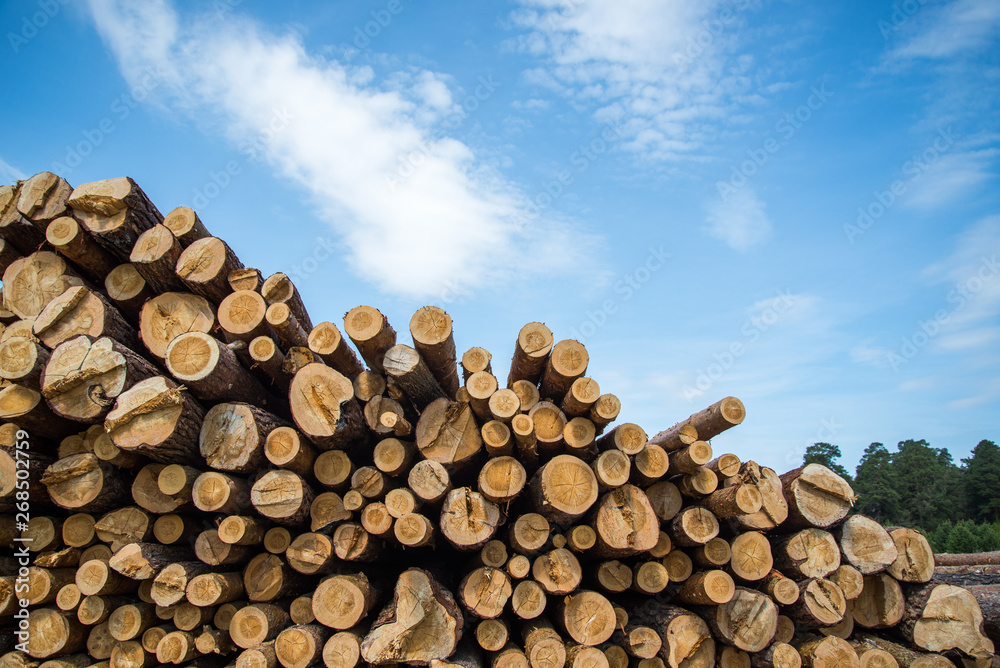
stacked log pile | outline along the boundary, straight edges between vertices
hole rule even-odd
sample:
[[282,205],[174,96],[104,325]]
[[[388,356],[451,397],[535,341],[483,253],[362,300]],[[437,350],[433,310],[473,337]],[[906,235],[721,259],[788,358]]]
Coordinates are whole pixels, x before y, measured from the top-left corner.
[[143,668],[156,665],[349,668],[366,663],[474,667],[875,668],[990,665],[998,597],[933,580],[934,556],[922,535],[851,513],[855,495],[847,482],[817,463],[784,473],[714,450],[721,434],[744,421],[744,404],[730,396],[652,436],[635,424],[616,422],[621,402],[587,375],[589,354],[577,340],[558,340],[538,321],[520,329],[505,380],[484,348],[457,351],[450,316],[431,305],[412,314],[409,341],[373,306],[355,306],[339,322],[313,322],[289,277],[250,269],[186,207],[163,216],[133,180],[124,177],[71,188],[64,179],[45,173],[0,190],[0,268],[3,272],[0,348],[0,543],[30,552],[30,568],[4,556],[0,593],[0,666]]

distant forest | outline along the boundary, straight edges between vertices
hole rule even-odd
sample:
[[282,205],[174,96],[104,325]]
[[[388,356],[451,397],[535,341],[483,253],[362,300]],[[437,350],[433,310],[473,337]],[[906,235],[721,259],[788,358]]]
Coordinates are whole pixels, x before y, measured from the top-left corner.
[[927,536],[935,552],[962,553],[1000,550],[1000,449],[993,441],[981,440],[969,456],[957,466],[947,449],[931,447],[925,440],[905,440],[893,452],[881,443],[873,443],[866,448],[853,476],[838,462],[842,453],[837,445],[817,443],[807,448],[803,463],[816,462],[827,466],[849,481],[858,497],[854,511],[870,516],[886,526],[903,526],[918,529]]

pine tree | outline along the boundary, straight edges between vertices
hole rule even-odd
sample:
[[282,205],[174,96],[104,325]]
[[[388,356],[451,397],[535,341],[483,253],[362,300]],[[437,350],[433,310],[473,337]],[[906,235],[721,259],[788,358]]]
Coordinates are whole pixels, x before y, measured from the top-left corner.
[[847,480],[851,482],[851,476],[843,466],[837,462],[842,456],[839,446],[823,442],[818,442],[807,447],[804,458],[803,464],[816,463],[823,465]]
[[947,545],[947,552],[951,554],[959,554],[974,553],[979,551],[979,543],[973,531],[973,525],[971,521],[967,520],[963,520],[955,526],[949,537]]
[[941,553],[946,552],[949,539],[954,527],[950,520],[945,520],[931,533],[927,536],[932,548],[935,553]]
[[892,454],[891,460],[895,490],[899,498],[906,501],[900,505],[899,522],[906,526],[920,527],[932,532],[943,520],[964,517],[964,495],[962,491],[962,470],[953,464],[950,453],[944,449],[933,448],[924,440],[907,440],[899,443],[897,452]]
[[970,458],[962,460],[966,467],[964,485],[969,514],[972,519],[982,522],[994,522],[1000,520],[1000,452],[1000,448],[993,441],[982,440],[974,449]]
[[870,516],[882,523],[899,523],[899,495],[895,488],[894,472],[890,454],[883,444],[875,442],[869,445],[865,450],[857,469],[853,487],[858,497],[855,509],[859,512]]

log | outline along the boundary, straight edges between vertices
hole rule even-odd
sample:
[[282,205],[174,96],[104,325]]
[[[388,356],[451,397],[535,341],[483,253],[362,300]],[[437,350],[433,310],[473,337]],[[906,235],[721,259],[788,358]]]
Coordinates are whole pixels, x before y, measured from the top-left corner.
[[720,479],[730,478],[739,475],[742,463],[739,457],[734,454],[728,453],[721,455],[710,462],[705,466],[717,474]]
[[152,530],[153,520],[146,512],[134,507],[126,507],[113,510],[100,518],[94,525],[95,532],[98,538],[109,546],[112,551],[116,553],[125,545],[146,541],[152,539]]
[[598,435],[602,434],[605,428],[618,417],[621,409],[621,403],[617,395],[606,393],[601,395],[589,411],[589,417],[594,424]]
[[219,513],[229,515],[237,514],[248,509],[250,505],[250,483],[246,479],[214,471],[209,471],[200,474],[192,484],[191,494],[194,505],[204,512]]
[[703,613],[716,638],[725,643],[747,652],[759,652],[766,648],[772,641],[777,631],[778,609],[767,595],[752,589],[737,587],[732,599],[727,603],[711,608],[703,608]]
[[141,233],[163,221],[163,216],[134,181],[127,176],[79,185],[72,192],[67,203],[74,211],[76,216],[103,247],[121,260],[126,260]]
[[833,526],[841,521],[851,509],[855,497],[850,485],[842,478],[823,465],[812,463],[781,475],[784,495],[789,505],[788,528],[797,528],[815,527],[824,529]]
[[215,404],[206,414],[200,430],[199,443],[200,451],[207,464],[217,470],[239,473],[249,473],[260,469],[264,461],[264,447],[268,434],[274,429],[287,426],[286,422],[262,409],[247,403],[232,402]]
[[216,237],[206,236],[191,242],[176,259],[174,269],[176,275],[190,291],[205,298],[215,304],[221,304],[232,291],[228,278],[231,272],[243,266],[231,248],[222,240]]
[[[118,262],[89,235],[74,218],[64,216],[54,219],[47,227],[45,233],[47,242],[59,253],[71,261],[85,273],[89,279],[98,283],[103,283],[105,279],[116,267]],[[0,268],[4,269],[12,263],[13,259],[0,263]]]
[[164,636],[158,643],[156,649],[156,659],[161,665],[172,664],[182,664],[187,662],[199,655],[196,646],[196,639],[194,635],[185,631],[172,631]]
[[702,502],[704,506],[719,518],[724,519],[758,512],[762,506],[762,497],[756,486],[740,484],[735,485],[711,492]]
[[19,192],[17,202],[17,212],[30,219],[43,231],[52,220],[67,213],[67,201],[73,189],[64,179],[50,172],[41,172],[31,177],[22,183]]
[[140,453],[155,461],[166,463],[190,463],[198,461],[197,439],[205,413],[203,408],[184,390],[163,376],[155,376],[139,382],[118,396],[113,409],[107,414],[104,425],[114,444],[123,450]]
[[502,388],[493,393],[489,398],[488,407],[493,419],[504,424],[509,424],[520,409],[520,399],[513,390]]
[[474,347],[467,350],[463,355],[461,359],[461,364],[463,371],[463,380],[467,382],[473,374],[481,371],[492,374],[491,359],[491,354],[483,348],[479,347]]
[[517,397],[520,403],[519,410],[522,413],[527,413],[540,399],[539,393],[537,385],[526,380],[519,380],[510,385],[510,389]]
[[468,403],[451,401],[446,398],[440,398],[428,404],[421,414],[416,427],[416,442],[421,454],[425,459],[439,463],[449,470],[455,471],[470,463],[482,448],[482,438],[471,409]]
[[75,577],[75,583],[77,587],[84,596],[110,595],[130,593],[135,591],[138,585],[132,580],[112,569],[107,562],[99,559],[92,559],[82,563],[78,568]]
[[388,349],[385,353],[383,360],[383,368],[388,377],[392,377],[418,410],[422,410],[430,403],[441,398],[446,398],[446,394],[418,352],[413,348],[399,344]]
[[973,659],[986,659],[993,653],[993,644],[983,633],[983,615],[974,595],[965,589],[951,585],[937,583],[932,580],[929,584],[913,588],[906,592],[906,609],[897,630],[907,641],[928,652],[943,652],[954,649]]
[[113,339],[105,337],[93,340],[85,336],[77,336],[62,343],[54,350],[45,370],[40,390],[55,414],[68,419],[89,424],[103,421],[119,396],[138,382],[158,375],[157,369],[138,354]]
[[574,381],[585,374],[589,363],[589,356],[584,345],[577,341],[568,339],[554,344],[545,365],[540,382],[540,396],[556,403],[560,402],[569,390]]
[[582,569],[580,563],[572,552],[564,548],[555,548],[536,557],[532,565],[532,577],[548,594],[559,595],[569,594],[578,588],[582,580]]
[[[694,499],[704,499],[718,490],[720,482],[716,473],[706,467],[698,467],[695,473],[681,475],[674,478],[678,488],[684,496]],[[747,492],[737,494],[743,498],[736,505],[720,506],[719,510],[724,514],[734,516],[740,514],[739,509],[741,504],[746,507]],[[759,497],[759,492],[755,491],[749,495]],[[751,505],[757,505],[751,500]]]
[[0,343],[0,378],[8,380],[36,390],[40,388],[41,377],[50,356],[49,351],[33,337],[12,336],[4,339]]
[[536,385],[540,380],[553,345],[554,340],[551,330],[543,324],[538,322],[531,322],[522,327],[518,335],[507,381],[507,386],[512,387],[516,381],[524,380]]
[[22,319],[37,318],[50,302],[71,287],[84,285],[84,280],[74,273],[65,259],[51,251],[36,251],[13,262],[3,273],[3,307]]
[[124,316],[99,293],[82,286],[73,286],[57,297],[50,301],[36,319],[33,326],[33,332],[43,344],[52,349],[68,339],[80,335],[84,335],[94,338],[106,336],[133,350],[138,348],[138,337],[133,327],[125,320]]
[[245,402],[257,407],[275,412],[283,412],[283,402],[270,394],[261,384],[240,362],[230,348],[206,333],[193,331],[180,334],[167,346],[165,353],[166,367],[173,377],[184,384],[198,399],[206,403]]
[[761,532],[744,532],[734,537],[730,543],[731,554],[730,565],[730,571],[737,578],[745,582],[755,582],[765,578],[772,569],[773,561],[770,542]]
[[154,296],[152,292],[134,266],[129,263],[125,263],[117,266],[108,273],[103,281],[106,293],[123,315],[127,317],[130,322],[139,325],[141,316],[141,310],[145,302]]
[[575,417],[588,416],[591,409],[601,395],[599,385],[594,379],[587,377],[580,377],[575,380],[559,406],[568,416]]
[[443,501],[439,525],[441,533],[452,546],[461,551],[477,550],[493,537],[500,522],[500,508],[481,494],[465,487],[450,491]]
[[527,476],[524,468],[517,459],[507,456],[491,458],[483,465],[478,477],[478,490],[487,499],[496,504],[501,504],[510,502],[517,498],[527,483]]
[[9,384],[0,391],[0,419],[9,422],[15,422],[31,435],[59,441],[77,428],[74,424],[52,413],[39,392],[19,384]]
[[897,551],[897,557],[887,568],[887,572],[894,578],[903,582],[920,583],[926,583],[934,576],[935,556],[925,536],[918,531],[902,527],[893,527],[887,529]]
[[180,206],[170,211],[165,217],[163,223],[174,235],[184,248],[197,240],[209,236],[207,229],[198,216],[190,207]]
[[303,347],[291,347],[287,351],[282,362],[282,371],[286,376],[291,377],[295,375],[299,370],[308,364],[319,361],[311,351]]
[[719,523],[716,517],[706,509],[698,506],[690,506],[678,512],[671,522],[669,533],[674,543],[681,546],[692,547],[706,543],[717,536],[719,532]]
[[285,394],[290,386],[291,376],[284,371],[284,355],[274,340],[267,336],[258,336],[253,339],[248,346],[247,351],[252,361],[251,369],[259,370],[258,375],[266,376],[266,381]]
[[711,460],[713,456],[713,452],[711,447],[706,441],[698,440],[689,445],[683,447],[670,453],[669,457],[671,470],[682,473],[692,474],[697,473],[700,468]]
[[304,477],[311,477],[316,459],[316,452],[294,428],[287,426],[278,426],[267,434],[264,451],[265,456],[272,465],[290,470]]
[[585,462],[570,455],[558,455],[545,464],[532,478],[529,489],[533,509],[554,524],[561,527],[568,526],[588,512],[598,498],[598,487],[597,480],[593,472]]
[[659,481],[667,472],[670,466],[670,460],[666,452],[657,445],[647,445],[633,457],[632,481],[646,488]]
[[114,467],[100,460],[92,454],[85,453],[67,457],[59,460],[47,468],[40,481],[47,489],[52,502],[64,509],[82,512],[102,512],[122,505],[129,496],[126,484]]
[[866,628],[888,628],[896,626],[901,620],[905,609],[906,602],[899,582],[886,572],[877,574],[864,576],[862,592],[853,601],[852,609],[853,619],[856,624]]
[[599,500],[592,525],[596,535],[595,555],[607,558],[619,558],[639,554],[655,547],[659,540],[659,522],[653,507],[645,493],[640,488],[627,484],[603,494]]
[[86,645],[86,635],[85,628],[75,617],[56,609],[43,607],[31,611],[27,618],[27,655],[37,659],[44,659],[72,653],[84,649]]
[[349,311],[345,316],[344,324],[346,333],[355,345],[368,367],[379,373],[384,373],[382,361],[386,352],[396,344],[396,333],[387,320],[377,309],[369,306],[357,306]]
[[793,646],[797,649],[802,660],[802,665],[806,668],[860,668],[860,662],[856,653],[851,645],[844,640],[835,636],[819,637],[810,637],[806,636],[799,640],[793,641]]
[[481,428],[481,434],[486,452],[490,457],[510,456],[514,451],[514,444],[515,442],[510,429],[505,423],[497,420],[490,420]]
[[798,600],[800,592],[796,582],[784,576],[780,571],[772,569],[761,581],[758,588],[768,594],[777,603],[782,606],[788,606],[794,604]]
[[1000,551],[988,552],[969,554],[934,554],[934,561],[936,566],[955,566],[978,565],[1000,565]]
[[840,547],[833,535],[821,529],[809,528],[799,531],[773,544],[776,568],[794,579],[823,578],[836,571],[841,565]]
[[250,549],[244,546],[228,544],[220,540],[216,529],[210,529],[202,532],[197,536],[194,547],[197,558],[201,561],[211,566],[232,565],[243,563],[248,560],[251,554]]
[[[241,598],[250,593],[245,591],[243,579],[239,573],[231,572],[226,573],[206,572],[195,575],[187,584],[185,591],[185,595],[189,603],[196,606],[205,608],[230,602]],[[253,560],[247,566],[244,572],[251,573],[255,572]],[[260,592],[263,587],[259,587],[256,591]]]
[[548,620],[540,619],[523,625],[522,634],[524,641],[525,654],[530,666],[541,668],[558,668],[564,666],[566,659],[566,649],[564,641],[554,629]]
[[182,246],[171,231],[165,225],[159,224],[142,233],[137,240],[128,259],[153,292],[159,293],[185,290],[185,286],[175,272],[177,261],[183,250]]
[[229,630],[232,641],[238,646],[245,649],[256,647],[277,637],[280,632],[288,625],[290,618],[286,610],[276,605],[268,603],[256,603],[243,607],[236,611],[231,620]]
[[701,618],[684,609],[668,605],[652,600],[647,600],[637,607],[634,614],[630,614],[630,618],[653,629],[659,635],[661,642],[659,657],[671,668],[711,668],[715,661],[715,642],[705,621]]
[[898,552],[893,539],[883,527],[872,519],[862,515],[852,515],[834,533],[845,561],[856,568],[865,576],[883,571],[897,559]]
[[287,348],[296,347],[308,347],[308,333],[302,327],[286,304],[275,303],[269,305],[265,313],[265,319],[274,329],[283,346]]
[[454,398],[459,388],[455,345],[452,327],[452,319],[443,309],[433,306],[424,306],[417,310],[411,318],[409,327],[415,348],[448,398]]
[[482,567],[473,570],[462,579],[456,591],[456,596],[466,610],[471,614],[480,619],[494,619],[500,616],[512,594],[513,590],[510,580],[506,573],[498,568]]
[[215,312],[207,300],[202,297],[186,293],[172,292],[159,295],[147,301],[142,307],[140,318],[140,335],[145,346],[157,360],[165,360],[168,345],[179,335],[191,331],[209,333],[215,326]]
[[298,371],[292,381],[289,393],[289,401],[293,418],[301,433],[320,450],[348,449],[366,442],[367,436],[362,410],[354,398],[353,386],[350,380],[335,370],[321,363],[311,363]]
[[492,416],[489,406],[489,402],[492,396],[498,389],[498,382],[495,376],[485,370],[470,375],[466,382],[464,389],[468,395],[470,403],[476,415],[484,421],[490,420]]
[[563,598],[557,607],[556,618],[559,625],[572,640],[582,646],[592,647],[608,641],[615,631],[616,617],[612,605],[605,596],[595,591],[581,590]]
[[[751,655],[749,659],[753,668],[800,668],[802,663],[802,658],[796,649],[792,645],[782,642],[774,642],[767,649],[762,652]],[[890,668],[888,665],[883,668]]]
[[627,455],[632,456],[636,455],[644,449],[647,442],[647,435],[641,427],[632,423],[621,423],[595,441],[596,445],[600,450],[617,449]]
[[794,620],[798,627],[815,628],[832,626],[841,622],[847,611],[846,599],[837,585],[823,578],[813,578],[799,582],[799,597],[797,602],[787,610],[786,614]]
[[307,624],[294,626],[284,629],[276,638],[274,647],[276,656],[283,666],[287,668],[306,668],[313,665],[321,658],[325,643],[332,632],[327,628],[316,624]]
[[155,604],[164,607],[174,605],[185,600],[185,593],[188,585],[193,578],[209,571],[211,566],[197,561],[185,561],[168,564],[154,578],[151,591],[151,597]]
[[433,579],[428,572],[418,569],[408,569],[399,576],[392,601],[379,615],[361,646],[363,659],[373,663],[400,661],[423,663],[436,659],[445,659],[454,652],[462,633],[463,619],[451,594]]
[[554,403],[547,401],[540,401],[532,407],[528,414],[534,426],[534,434],[539,453],[547,456],[557,454],[562,450],[563,436],[567,422],[566,416]]
[[631,461],[627,455],[618,449],[602,451],[590,465],[593,470],[599,486],[603,491],[620,487],[629,481],[631,469]]
[[720,605],[725,604],[732,600],[736,590],[735,583],[729,574],[721,570],[709,570],[694,574],[685,581],[679,592],[678,596],[682,602],[694,605]]
[[267,472],[254,483],[250,495],[250,500],[257,512],[279,524],[287,526],[295,526],[303,523],[308,519],[310,506],[315,494],[306,481],[294,472],[280,469]]
[[218,528],[219,539],[230,545],[244,545],[249,546],[262,544],[267,531],[270,527],[270,523],[259,518],[248,516],[230,515],[221,521]]
[[[319,357],[328,365],[349,378],[356,378],[365,371],[363,365],[348,345],[336,325],[330,322],[321,322],[314,326],[309,333],[307,343],[310,350]],[[374,394],[382,393],[380,390]],[[359,400],[367,401],[359,397]]]
[[697,434],[697,438],[706,441],[737,425],[742,423],[746,416],[746,410],[741,401],[735,397],[730,396],[725,398],[683,421],[670,429],[676,429],[683,425],[688,424],[692,426]]
[[267,305],[263,297],[257,292],[245,290],[229,293],[219,304],[217,315],[219,324],[227,341],[231,342],[238,341],[250,342],[258,336],[266,336],[277,339],[272,327],[266,320]]
[[44,231],[27,218],[18,210],[17,203],[19,199],[22,183],[13,186],[7,185],[0,186],[0,235],[22,254],[26,255],[35,251],[44,240]]
[[681,509],[683,501],[682,497],[676,485],[668,481],[661,481],[649,487],[645,490],[647,496],[661,522],[666,522],[672,520]]
[[827,578],[839,586],[848,600],[854,600],[861,594],[863,587],[863,575],[855,568],[847,564],[843,564],[830,574]]

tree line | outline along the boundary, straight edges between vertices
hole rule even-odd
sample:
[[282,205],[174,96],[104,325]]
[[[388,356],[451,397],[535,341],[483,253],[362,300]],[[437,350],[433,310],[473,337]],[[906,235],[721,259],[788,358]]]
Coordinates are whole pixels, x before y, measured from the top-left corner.
[[886,526],[903,526],[917,529],[925,534],[936,552],[961,553],[1000,550],[1000,448],[991,440],[980,440],[969,457],[956,464],[947,449],[931,447],[926,440],[906,440],[898,443],[894,452],[878,441],[867,446],[852,476],[839,462],[841,452],[839,446],[822,442],[808,446],[803,463],[820,463],[832,469],[851,483],[857,496],[854,511],[870,516]]

